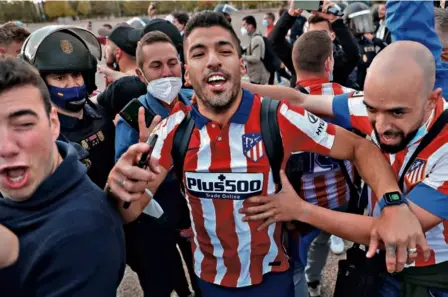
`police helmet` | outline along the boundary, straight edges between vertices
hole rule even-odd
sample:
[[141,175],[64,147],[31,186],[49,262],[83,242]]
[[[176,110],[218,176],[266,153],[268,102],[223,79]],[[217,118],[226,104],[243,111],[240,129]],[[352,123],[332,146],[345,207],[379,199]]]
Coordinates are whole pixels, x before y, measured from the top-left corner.
[[24,43],[21,53],[21,58],[36,67],[42,75],[50,73],[80,72],[83,76],[85,85],[90,95],[96,88],[95,81],[95,75],[97,68],[97,60],[101,60],[101,47],[99,42],[95,36],[89,31],[79,27],[52,25],[34,31],[27,39]]
[[134,17],[127,21],[126,23],[132,27],[138,29],[142,29],[147,25],[149,24],[150,20],[148,17]]
[[344,12],[344,19],[347,24],[352,32],[356,34],[372,33],[375,30],[373,22],[373,18],[369,6],[362,2],[355,2],[348,5]]
[[227,4],[219,4],[214,8],[214,12],[219,12],[223,13],[225,12],[230,14],[236,11],[238,11],[238,9],[231,5]]

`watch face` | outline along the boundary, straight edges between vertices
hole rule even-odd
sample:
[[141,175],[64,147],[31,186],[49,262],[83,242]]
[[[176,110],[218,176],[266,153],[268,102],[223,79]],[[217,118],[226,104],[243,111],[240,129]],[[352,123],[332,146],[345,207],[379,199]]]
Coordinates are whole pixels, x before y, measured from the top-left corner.
[[392,192],[394,193],[389,193],[385,194],[386,201],[391,204],[398,203],[402,202],[402,198],[401,194],[397,192]]

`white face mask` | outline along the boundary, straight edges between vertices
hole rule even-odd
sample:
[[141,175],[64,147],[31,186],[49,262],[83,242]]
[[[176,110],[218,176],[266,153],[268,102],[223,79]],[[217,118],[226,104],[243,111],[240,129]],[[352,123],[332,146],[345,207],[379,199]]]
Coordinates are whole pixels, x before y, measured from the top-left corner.
[[147,86],[147,90],[151,95],[160,100],[170,105],[179,93],[179,92],[182,87],[182,79],[178,77],[166,77],[149,82]]
[[241,30],[241,34],[244,36],[248,34],[248,32],[246,28],[244,27],[242,27]]

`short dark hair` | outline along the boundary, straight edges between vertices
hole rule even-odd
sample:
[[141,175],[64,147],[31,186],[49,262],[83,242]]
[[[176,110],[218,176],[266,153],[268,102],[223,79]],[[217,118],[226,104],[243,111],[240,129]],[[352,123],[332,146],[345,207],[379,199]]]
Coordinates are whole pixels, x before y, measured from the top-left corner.
[[249,16],[245,16],[242,20],[246,22],[249,25],[253,25],[256,30],[257,26],[256,19],[251,15],[247,15]]
[[275,16],[272,12],[268,12],[267,14],[266,12],[266,16],[268,16],[268,19],[269,17],[272,21],[273,23],[275,20]]
[[103,27],[106,27],[111,30],[113,29],[112,25],[108,24],[103,24]]
[[241,52],[240,41],[232,26],[226,19],[222,13],[210,11],[203,11],[195,14],[189,21],[186,26],[184,36],[185,34],[185,41],[193,31],[198,28],[208,28],[217,26],[224,29],[230,33],[235,43],[239,57],[241,57]]
[[172,15],[179,23],[185,26],[189,20],[189,17],[187,13],[183,12],[174,12]]
[[282,15],[288,10],[286,8],[282,7],[281,9],[280,7],[278,14],[279,14],[279,18],[283,16]]
[[222,12],[222,13],[228,22],[231,23],[232,20],[230,14],[226,12]]
[[320,23],[323,22],[327,23],[328,26],[330,31],[333,31],[331,24],[327,19],[320,17],[322,16],[316,15],[311,15],[308,19],[308,21],[309,25],[314,24]]
[[44,104],[45,111],[49,117],[51,110],[51,100],[48,88],[44,81],[37,70],[29,64],[15,57],[11,57],[0,55],[0,94],[1,94],[14,88],[26,86],[34,86],[39,90]]
[[321,73],[324,69],[324,63],[326,59],[332,55],[333,48],[333,44],[331,39],[325,31],[310,31],[301,35],[295,43],[293,49],[292,56],[296,71],[304,71],[314,73]]
[[23,42],[27,39],[30,34],[30,32],[26,29],[13,23],[6,23],[0,27],[0,44],[4,45],[8,45],[12,43],[13,42]]
[[144,58],[143,47],[149,45],[156,43],[167,43],[171,44],[176,50],[176,47],[170,38],[165,33],[158,31],[152,31],[145,34],[138,43],[136,52],[136,56],[137,64],[140,69],[143,67],[144,62]]

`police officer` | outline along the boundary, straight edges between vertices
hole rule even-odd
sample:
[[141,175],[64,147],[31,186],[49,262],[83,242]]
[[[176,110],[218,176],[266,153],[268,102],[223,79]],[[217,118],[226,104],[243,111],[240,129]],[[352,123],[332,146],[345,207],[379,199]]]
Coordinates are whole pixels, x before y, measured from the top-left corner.
[[366,74],[367,70],[377,53],[381,49],[377,48],[372,40],[375,29],[370,9],[365,3],[359,2],[355,2],[348,5],[344,12],[344,20],[357,40],[360,54],[360,60],[358,65],[349,77],[349,82],[348,84],[359,90],[363,89]]
[[103,109],[89,100],[89,96],[96,89],[95,80],[95,75],[97,67],[97,60],[101,59],[101,47],[95,36],[87,30],[75,27],[63,26],[47,26],[32,33],[22,48],[21,57],[37,68],[48,87],[53,106],[57,109],[61,126],[60,139],[74,143],[78,150],[80,159],[88,167],[88,174],[92,181],[101,188],[105,186],[107,177],[114,164],[114,154],[115,130],[112,120],[105,113]]

